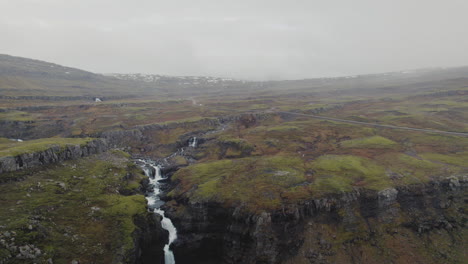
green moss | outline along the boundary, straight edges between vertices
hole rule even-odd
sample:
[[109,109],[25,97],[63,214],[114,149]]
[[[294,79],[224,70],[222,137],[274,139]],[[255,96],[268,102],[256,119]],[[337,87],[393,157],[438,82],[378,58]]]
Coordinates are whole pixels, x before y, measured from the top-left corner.
[[227,204],[243,204],[252,211],[276,208],[281,205],[281,192],[286,191],[305,181],[304,172],[305,170],[303,162],[298,158],[279,156],[272,156],[268,157],[255,157],[208,162],[194,165],[181,169],[173,175],[173,179],[182,181],[181,183],[174,191],[170,193],[170,196],[185,196],[194,201],[215,201]]
[[409,167],[425,170],[430,170],[438,168],[440,166],[429,161],[421,159],[415,158],[417,157],[410,156],[406,154],[398,154],[397,158],[399,162],[403,163]]
[[430,160],[436,162],[444,163],[458,166],[467,167],[468,167],[468,152],[460,152],[462,153],[452,154],[448,154],[430,153],[426,153],[420,154],[420,156],[428,160]]
[[220,136],[216,139],[220,142],[227,143],[237,144],[241,144],[246,141],[245,140],[240,138],[233,137],[228,135],[224,135]]
[[218,140],[220,144],[228,147],[229,148],[233,148],[234,150],[247,155],[255,149],[255,147],[244,139],[227,136],[222,136],[218,138]]
[[269,132],[285,132],[294,130],[298,130],[299,128],[295,126],[285,125],[279,125],[281,126],[276,126],[268,127],[267,130]]
[[468,148],[468,137],[461,137],[445,135],[433,134],[422,134],[418,133],[411,136],[411,141],[416,145],[428,145],[432,147],[437,147],[439,146],[444,148],[451,147],[457,147],[455,146],[461,147]]
[[379,136],[373,136],[371,137],[362,138],[356,139],[348,140],[341,142],[341,146],[345,148],[393,148],[399,145],[395,142],[389,139]]
[[253,105],[249,105],[248,109],[256,110],[260,109],[264,109],[269,108],[269,106],[265,104],[251,104]]
[[380,156],[376,157],[376,161],[387,169],[387,173],[393,178],[395,184],[402,185],[420,183],[429,181],[432,177],[451,173],[451,168],[445,167],[443,165],[431,162],[431,161],[416,157],[401,153],[388,153]]
[[312,188],[314,191],[322,193],[323,193],[346,192],[351,191],[352,187],[353,179],[345,177],[343,177],[332,175],[324,175],[320,177],[314,182],[314,186]]
[[316,179],[312,187],[315,191],[327,193],[329,192],[350,191],[353,186],[360,186],[371,189],[380,190],[390,186],[389,178],[385,174],[385,169],[372,161],[361,157],[346,155],[323,155],[311,163],[311,168],[316,171],[318,177]]
[[130,159],[131,157],[132,156],[128,153],[121,150],[116,149],[112,149],[110,150],[109,151],[109,152],[118,156],[128,158]]
[[45,150],[58,145],[61,149],[67,145],[83,145],[93,140],[92,138],[44,138],[42,139],[33,140],[25,141],[21,142],[11,141],[7,143],[0,144],[0,157],[15,156],[26,153],[31,153]]
[[188,165],[188,163],[185,157],[181,156],[177,156],[179,155],[176,156],[171,159],[172,164],[179,166],[183,166]]
[[146,115],[142,114],[139,114],[132,116],[134,119],[139,120],[143,120],[147,119]]
[[119,240],[118,244],[123,243],[124,249],[125,251],[130,250],[134,247],[132,235],[136,228],[136,227],[133,221],[134,217],[140,214],[144,214],[146,211],[146,201],[143,195],[122,196],[118,195],[110,195],[101,200],[108,205],[106,207],[101,214],[110,221],[119,220],[119,228],[117,238]]
[[[17,232],[15,240],[18,245],[33,244],[49,254],[36,260],[39,264],[44,262],[52,256],[54,263],[67,263],[74,259],[78,259],[84,263],[91,263],[97,259],[105,263],[112,263],[117,253],[123,255],[129,253],[133,248],[133,233],[137,228],[133,221],[136,216],[147,214],[145,198],[141,195],[122,196],[117,194],[120,190],[131,189],[144,177],[139,169],[131,161],[126,153],[119,151],[111,151],[82,159],[65,162],[32,171],[17,172],[23,177],[23,181],[16,181],[0,184],[0,221],[2,225],[0,229]],[[30,224],[34,229],[27,228]]]
[[35,120],[34,116],[29,113],[20,111],[8,111],[6,112],[0,112],[0,120],[9,121],[23,121],[21,122],[33,121]]
[[196,191],[196,195],[200,197],[200,198],[204,200],[215,199],[218,195],[218,190],[220,178],[215,178],[203,183],[199,185],[197,190]]

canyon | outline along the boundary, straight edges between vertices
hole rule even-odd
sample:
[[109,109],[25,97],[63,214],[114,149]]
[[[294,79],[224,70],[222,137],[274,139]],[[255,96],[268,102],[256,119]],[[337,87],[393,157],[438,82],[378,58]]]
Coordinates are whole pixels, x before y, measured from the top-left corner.
[[247,82],[218,78],[178,77],[135,75],[106,76],[12,56],[0,56],[0,128],[0,263],[305,263],[464,263],[466,259],[466,200],[468,180],[467,67],[359,76],[351,78],[323,78],[291,81]]

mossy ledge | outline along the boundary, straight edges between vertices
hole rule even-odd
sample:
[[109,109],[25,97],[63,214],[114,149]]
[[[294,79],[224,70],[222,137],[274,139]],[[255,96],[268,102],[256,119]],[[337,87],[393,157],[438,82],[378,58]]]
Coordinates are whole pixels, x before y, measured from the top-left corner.
[[153,258],[158,261],[163,258],[163,247],[167,240],[168,233],[161,228],[160,217],[148,210],[143,191],[149,180],[132,160],[130,154],[117,150],[110,150],[92,156],[57,163],[37,168],[7,173],[18,180],[0,183],[0,263],[142,263],[141,259],[150,251]]
[[[405,264],[404,258],[412,263],[463,263],[464,256],[459,254],[466,245],[465,232],[466,219],[464,198],[468,185],[468,177],[460,175],[426,183],[388,188],[380,191],[367,189],[361,189],[346,193],[329,195],[321,198],[305,200],[296,204],[289,204],[279,209],[256,212],[249,211],[241,205],[234,207],[226,207],[215,201],[202,201],[180,200],[166,205],[166,212],[178,228],[179,237],[174,248],[178,263],[189,263],[192,258],[215,260],[220,263],[374,263],[382,259]],[[365,255],[361,254],[362,250],[369,253]],[[312,262],[316,258],[322,262]],[[441,241],[444,246],[437,246]],[[400,243],[406,246],[400,248]]]
[[91,155],[100,153],[109,150],[106,141],[102,139],[94,139],[88,138],[84,139],[70,138],[49,138],[47,139],[43,139],[21,142],[19,146],[11,146],[0,151],[0,173],[10,172],[37,167],[44,165],[85,157]]

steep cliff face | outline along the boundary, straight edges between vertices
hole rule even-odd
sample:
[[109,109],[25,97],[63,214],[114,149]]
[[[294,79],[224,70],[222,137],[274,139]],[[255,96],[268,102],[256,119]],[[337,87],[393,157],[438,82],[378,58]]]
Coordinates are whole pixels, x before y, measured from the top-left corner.
[[162,217],[156,214],[151,213],[143,216],[140,216],[134,219],[135,225],[139,227],[133,234],[135,247],[134,248],[133,254],[131,254],[130,259],[127,263],[164,263],[164,254],[163,249],[168,240],[168,232],[161,227],[161,223]]
[[154,135],[159,131],[168,131],[175,134],[177,129],[186,129],[186,135],[182,134],[175,138],[175,141],[182,140],[185,146],[186,141],[192,136],[202,134],[208,131],[213,131],[223,125],[236,122],[240,126],[250,126],[259,120],[263,120],[271,118],[272,114],[258,113],[260,114],[236,115],[226,116],[215,118],[204,118],[199,120],[189,121],[177,121],[160,124],[152,124],[136,126],[136,128],[124,130],[113,130],[91,135],[89,136],[104,138],[108,142],[110,147],[117,147],[121,148],[132,147],[139,148],[137,147],[145,148],[147,151],[156,146],[161,147],[161,145],[170,145],[175,148],[180,147],[174,141],[169,143],[155,142],[160,139]]
[[381,191],[357,190],[352,193],[342,194],[306,201],[300,204],[285,205],[280,211],[248,213],[241,207],[234,208],[214,203],[193,203],[182,200],[166,205],[167,213],[173,220],[179,232],[179,238],[174,248],[177,263],[463,263],[466,240],[465,224],[467,220],[465,198],[468,185],[468,176],[459,176],[424,184],[393,188]]
[[170,131],[179,128],[184,128],[191,129],[194,127],[202,127],[207,130],[212,129],[218,125],[220,121],[215,118],[206,118],[201,120],[181,122],[172,122],[164,124],[151,124],[138,126],[133,129],[108,131],[98,134],[92,136],[94,136],[106,139],[111,147],[137,147],[146,148],[150,151],[151,146],[156,144],[154,141],[159,139],[153,135],[156,132],[165,130]]
[[108,148],[106,141],[101,139],[97,139],[89,142],[87,144],[81,145],[54,146],[45,150],[41,151],[26,153],[14,156],[0,157],[0,173],[7,172],[11,172],[23,169],[32,168],[40,166],[59,162],[72,159],[75,159],[88,156],[93,154],[97,154],[107,150]]

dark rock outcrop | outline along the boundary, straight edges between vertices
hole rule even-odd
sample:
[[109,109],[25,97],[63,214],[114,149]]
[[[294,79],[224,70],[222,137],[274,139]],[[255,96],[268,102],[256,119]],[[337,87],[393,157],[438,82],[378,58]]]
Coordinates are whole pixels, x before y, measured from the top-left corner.
[[[147,147],[148,143],[150,143],[153,136],[152,132],[156,131],[173,129],[183,127],[189,128],[195,125],[204,125],[208,128],[218,126],[219,122],[216,118],[206,118],[200,120],[194,121],[178,122],[174,122],[163,124],[152,124],[137,126],[133,129],[108,131],[97,134],[90,136],[104,138],[108,143],[112,147],[125,148],[130,146],[135,147]],[[174,147],[178,147],[175,144]]]
[[80,158],[106,151],[108,148],[106,141],[101,139],[97,139],[89,142],[84,145],[68,145],[61,147],[57,145],[43,151],[34,152],[21,154],[13,157],[0,157],[0,173],[16,171],[18,170],[32,168],[40,166],[59,162],[67,160]]
[[274,115],[270,113],[253,113],[255,114],[241,115],[234,115],[215,118],[204,118],[200,120],[190,121],[170,122],[162,124],[150,124],[137,126],[131,129],[106,131],[101,133],[89,135],[91,137],[97,137],[106,139],[110,147],[117,148],[138,147],[151,148],[151,144],[154,131],[169,130],[177,128],[192,128],[195,126],[203,127],[198,131],[194,131],[184,136],[180,139],[181,141],[173,145],[174,150],[181,147],[185,146],[190,137],[191,137],[206,133],[209,131],[215,131],[216,128],[229,123],[236,122],[244,126],[253,124],[258,120],[264,120],[272,117]]
[[[427,244],[420,235],[426,233],[430,236],[444,230],[453,236],[457,230],[463,230],[467,217],[463,209],[468,181],[468,176],[451,177],[430,183],[391,188],[380,191],[357,189],[353,192],[305,201],[299,204],[287,204],[280,210],[268,212],[248,213],[241,207],[227,207],[217,203],[192,203],[185,199],[178,200],[178,205],[184,208],[181,212],[166,204],[166,212],[178,228],[178,239],[173,247],[177,263],[282,263],[293,258],[302,258],[309,259],[310,263],[334,263],[334,256],[345,250],[348,263],[367,263],[359,251],[363,247],[376,248],[375,258],[388,258],[381,249],[379,237],[400,232],[408,232],[414,234],[416,246],[424,249]],[[303,241],[316,241],[311,246]]]
[[138,228],[133,235],[135,248],[130,260],[126,263],[159,263],[164,264],[164,253],[163,249],[165,244],[167,244],[169,235],[167,231],[162,228],[161,223],[162,217],[157,214],[149,213],[144,216],[140,216],[134,219],[134,222]]

